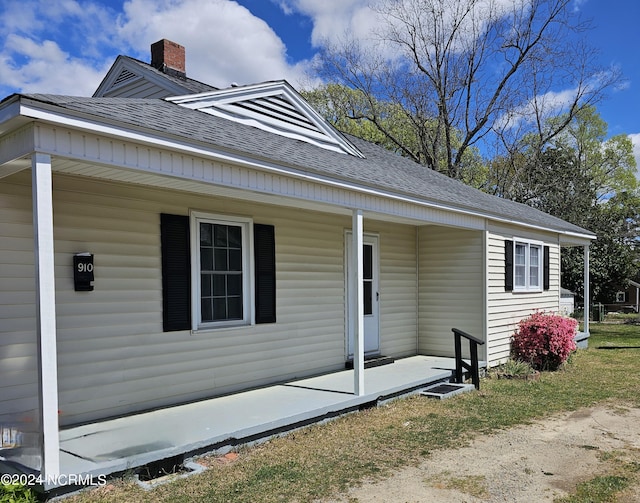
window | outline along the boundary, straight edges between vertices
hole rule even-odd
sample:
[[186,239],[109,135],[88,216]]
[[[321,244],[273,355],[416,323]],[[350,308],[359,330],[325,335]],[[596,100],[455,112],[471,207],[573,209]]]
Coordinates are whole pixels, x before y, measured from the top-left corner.
[[250,280],[253,275],[250,259],[252,246],[250,229],[252,221],[244,219],[231,219],[194,212],[191,217],[192,241],[191,248],[193,268],[192,273],[192,327],[197,328],[212,328],[222,326],[240,325],[250,323],[253,309],[252,303],[253,293]]
[[514,244],[514,282],[513,287],[514,291],[538,291],[542,290],[542,252],[543,248],[541,244],[517,241]]
[[237,218],[193,212],[189,215],[160,214],[162,269],[163,331],[193,330],[253,324],[276,323],[276,284],[275,229],[273,225],[253,223],[250,219]]

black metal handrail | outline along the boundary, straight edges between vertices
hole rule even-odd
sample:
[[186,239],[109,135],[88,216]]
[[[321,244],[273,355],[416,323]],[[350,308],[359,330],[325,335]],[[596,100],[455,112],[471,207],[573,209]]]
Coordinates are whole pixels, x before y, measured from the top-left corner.
[[[478,352],[478,345],[484,345],[485,342],[461,330],[452,327],[452,332],[454,333],[455,351],[455,360],[456,364],[455,375],[455,383],[464,383],[463,368],[470,371],[472,382],[477,390],[480,386]],[[461,343],[462,336],[469,341],[469,345],[471,364],[469,364],[462,359],[462,341]]]

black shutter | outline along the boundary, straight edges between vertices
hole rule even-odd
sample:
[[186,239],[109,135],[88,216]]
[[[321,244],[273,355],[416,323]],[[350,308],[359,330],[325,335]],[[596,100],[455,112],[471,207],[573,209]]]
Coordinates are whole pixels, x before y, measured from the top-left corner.
[[550,290],[550,250],[549,246],[544,246],[543,255],[543,290]]
[[512,240],[505,240],[505,291],[513,291],[513,260],[514,246]]
[[162,279],[163,291],[163,328],[165,332],[191,329],[191,282],[189,230],[189,216],[161,214]]
[[255,286],[255,297],[256,323],[276,323],[276,285],[275,262],[275,230],[273,226],[261,224],[254,224]]

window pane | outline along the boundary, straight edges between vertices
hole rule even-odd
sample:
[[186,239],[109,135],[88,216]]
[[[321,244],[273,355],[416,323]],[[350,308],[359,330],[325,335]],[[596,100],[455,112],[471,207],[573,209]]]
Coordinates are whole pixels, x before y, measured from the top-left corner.
[[212,224],[200,223],[200,242],[201,246],[212,246]]
[[242,254],[241,250],[237,249],[229,249],[229,271],[242,271]]
[[213,298],[213,321],[219,321],[228,319],[227,318],[226,303],[226,297],[221,297],[219,298]]
[[235,319],[242,319],[243,316],[242,311],[242,297],[228,297],[228,319],[232,320]]
[[535,265],[535,267],[539,266],[539,247],[534,246],[530,246],[530,264],[533,268]]
[[514,282],[515,286],[521,287],[525,287],[526,285],[526,267],[524,266],[516,266],[515,269],[515,275]]
[[214,246],[219,247],[227,247],[227,232],[228,226],[224,225],[217,225],[217,223],[214,227]]
[[526,263],[526,245],[519,244],[515,244],[515,264],[524,266]]
[[241,227],[237,226],[228,226],[228,246],[231,248],[242,248],[242,242]]
[[529,275],[529,286],[536,288],[540,286],[540,266],[540,247],[531,245],[529,248],[529,262],[530,266]]
[[213,261],[214,263],[213,256],[213,249],[209,248],[201,248],[201,271],[210,271],[214,270]]
[[212,300],[209,298],[203,298],[201,301],[201,314],[203,322],[208,322],[213,321],[212,308]]
[[227,275],[227,292],[229,296],[242,296],[242,275],[240,274]]
[[531,287],[539,287],[539,268],[537,267],[532,267],[530,270],[530,279],[529,283]]
[[228,256],[226,248],[220,249],[216,248],[214,251],[214,260],[215,264],[214,271],[228,271]]
[[211,297],[212,293],[212,279],[211,275],[205,274],[201,274],[201,297]]
[[226,294],[225,275],[217,274],[213,276],[213,295],[217,297],[224,297]]

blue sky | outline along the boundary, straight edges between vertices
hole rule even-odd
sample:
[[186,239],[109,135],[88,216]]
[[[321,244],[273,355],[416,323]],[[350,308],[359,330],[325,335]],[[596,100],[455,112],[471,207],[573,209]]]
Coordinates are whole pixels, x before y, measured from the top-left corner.
[[[186,47],[188,76],[225,88],[233,82],[243,84],[286,78],[296,87],[305,82],[306,70],[323,39],[335,40],[346,32],[362,36],[375,22],[368,5],[372,0],[0,0],[0,98],[15,92],[38,92],[77,95],[91,95],[118,54],[125,54],[146,61],[150,59],[150,44],[162,38],[173,40]],[[609,126],[609,134],[629,134],[634,143],[636,158],[640,166],[640,37],[638,27],[640,16],[640,2],[636,0],[574,0],[573,6],[583,18],[591,19],[593,27],[588,33],[590,43],[600,51],[599,61],[603,66],[618,65],[626,79],[625,84],[609,91],[605,100],[598,105],[599,112]]]

